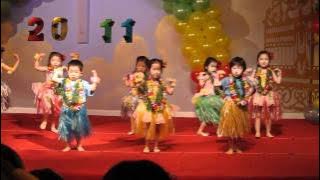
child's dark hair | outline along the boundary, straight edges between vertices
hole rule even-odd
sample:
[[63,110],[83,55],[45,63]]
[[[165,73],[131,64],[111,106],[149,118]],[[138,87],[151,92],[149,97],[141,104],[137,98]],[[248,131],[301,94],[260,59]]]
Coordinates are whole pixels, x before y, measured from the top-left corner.
[[61,62],[65,60],[65,59],[64,55],[58,52],[51,52],[49,55],[48,62],[48,66],[51,66],[51,61],[52,57],[57,56],[61,59]]
[[147,64],[149,69],[151,69],[151,67],[152,65],[157,63],[160,64],[161,70],[165,68],[166,66],[166,65],[163,61],[163,60],[155,58],[150,60],[149,60]]
[[204,65],[203,69],[205,69],[203,70],[207,72],[209,70],[207,69],[209,65],[213,62],[215,62],[217,64],[217,68],[219,68],[221,64],[220,61],[219,61],[216,59],[212,57],[208,57],[205,62]]
[[75,66],[79,67],[80,71],[83,71],[83,66],[84,66],[82,62],[79,60],[72,60],[68,63],[67,68],[68,66],[68,70],[70,66]]
[[145,56],[138,56],[136,60],[136,64],[138,64],[138,62],[144,62],[147,66],[148,58]]
[[[256,58],[257,61],[258,62],[259,58],[262,54],[266,54],[268,56],[269,60],[269,63],[273,58],[272,54],[268,51],[264,50],[260,51],[257,55],[257,60]],[[257,67],[258,66],[260,65],[257,63]]]
[[234,59],[233,57],[229,63],[229,65],[230,71],[232,67],[236,65],[238,65],[242,67],[244,72],[246,69],[246,64],[245,60],[241,57],[234,57]]

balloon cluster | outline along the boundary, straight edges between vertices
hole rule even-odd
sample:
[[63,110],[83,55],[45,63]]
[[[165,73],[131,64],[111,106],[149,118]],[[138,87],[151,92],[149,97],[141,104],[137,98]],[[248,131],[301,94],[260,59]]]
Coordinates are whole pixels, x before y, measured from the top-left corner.
[[230,40],[227,35],[223,32],[221,22],[219,21],[220,13],[218,9],[210,4],[210,0],[163,0],[163,8],[168,14],[172,14],[175,18],[174,23],[177,31],[181,34],[182,38],[182,45],[181,49],[183,54],[186,58],[189,66],[191,70],[191,78],[195,80],[196,73],[203,70],[203,63],[207,57],[214,57],[223,63],[223,64],[227,62],[229,58],[229,48]]

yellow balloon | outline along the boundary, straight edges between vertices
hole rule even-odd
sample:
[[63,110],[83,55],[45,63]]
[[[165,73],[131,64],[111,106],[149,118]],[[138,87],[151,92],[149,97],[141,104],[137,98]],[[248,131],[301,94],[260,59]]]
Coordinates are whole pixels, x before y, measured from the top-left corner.
[[221,34],[218,35],[215,41],[215,46],[220,47],[228,47],[230,44],[230,39],[226,35],[221,33]]
[[197,54],[199,52],[198,49],[199,49],[196,44],[192,44],[192,43],[190,44],[186,43],[188,44],[183,44],[182,50],[182,54],[186,57],[189,57],[193,55],[193,54]]
[[216,48],[218,49],[214,49],[212,53],[213,53],[213,56],[217,59],[222,62],[225,62],[229,60],[230,56],[228,50],[226,49]]
[[200,38],[198,42],[199,42],[199,46],[202,52],[206,54],[208,54],[213,51],[214,45],[214,41],[210,39],[206,38]]
[[181,33],[184,33],[188,25],[188,23],[186,22],[181,21],[177,21],[175,24],[176,30]]
[[197,42],[196,41],[200,38],[202,33],[196,28],[192,26],[187,26],[184,33],[182,37],[183,43],[193,44]]
[[206,12],[206,18],[211,19],[209,20],[217,19],[220,15],[220,11],[215,7],[210,7]]
[[313,104],[314,108],[319,109],[319,98],[315,99]]
[[201,53],[196,53],[198,54],[194,54],[188,58],[188,63],[189,67],[193,70],[191,71],[199,71],[203,70],[203,66],[206,56],[205,54]]
[[207,22],[205,27],[204,28],[203,32],[204,36],[206,36],[207,39],[211,39],[214,40],[222,30],[222,26],[219,21],[213,20],[209,21],[211,22]]
[[202,29],[205,23],[206,15],[205,13],[197,11],[197,12],[192,13],[189,18],[188,23],[189,25],[190,23],[190,26],[196,27],[200,29]]

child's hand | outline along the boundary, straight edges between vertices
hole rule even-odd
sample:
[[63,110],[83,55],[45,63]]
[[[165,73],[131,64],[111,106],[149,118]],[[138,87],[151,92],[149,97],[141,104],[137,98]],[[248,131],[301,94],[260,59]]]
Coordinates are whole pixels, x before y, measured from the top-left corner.
[[79,59],[80,55],[78,52],[73,52],[69,54],[72,60],[75,60]]
[[101,79],[99,78],[97,73],[96,70],[92,70],[93,77],[92,75],[91,80],[91,82],[97,84],[99,84],[101,81]]
[[242,101],[241,100],[239,104],[242,106],[246,106],[247,105],[247,101],[243,100]]
[[41,60],[45,55],[45,53],[37,53],[34,55],[34,59],[37,60]]
[[14,58],[18,61],[20,61],[19,55],[17,54],[13,54]]

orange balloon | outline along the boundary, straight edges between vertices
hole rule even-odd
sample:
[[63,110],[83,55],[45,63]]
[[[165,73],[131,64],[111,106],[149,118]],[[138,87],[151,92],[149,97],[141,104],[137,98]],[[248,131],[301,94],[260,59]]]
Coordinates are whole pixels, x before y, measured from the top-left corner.
[[198,71],[203,70],[203,66],[206,56],[205,54],[201,53],[196,53],[198,54],[193,54],[187,59],[189,67],[191,67],[192,71]]
[[227,49],[214,49],[213,54],[213,56],[217,59],[222,62],[228,61],[230,57],[229,52]]
[[215,41],[215,46],[220,47],[228,47],[230,44],[230,39],[226,35],[221,33],[221,34],[218,35]]
[[191,14],[188,21],[188,24],[190,24],[190,26],[196,27],[200,29],[203,29],[204,24],[206,23],[205,18],[206,20],[206,15],[202,12],[195,12]]
[[181,33],[184,33],[187,27],[188,23],[186,22],[181,21],[177,21],[175,25],[177,31]]
[[221,32],[222,28],[222,26],[219,21],[214,20],[210,20],[212,21],[208,22],[204,28],[203,32],[204,36],[206,36],[207,39],[212,39],[213,41],[220,32]]
[[220,11],[215,7],[210,7],[206,12],[206,18],[211,19],[209,20],[216,19],[220,16]]

